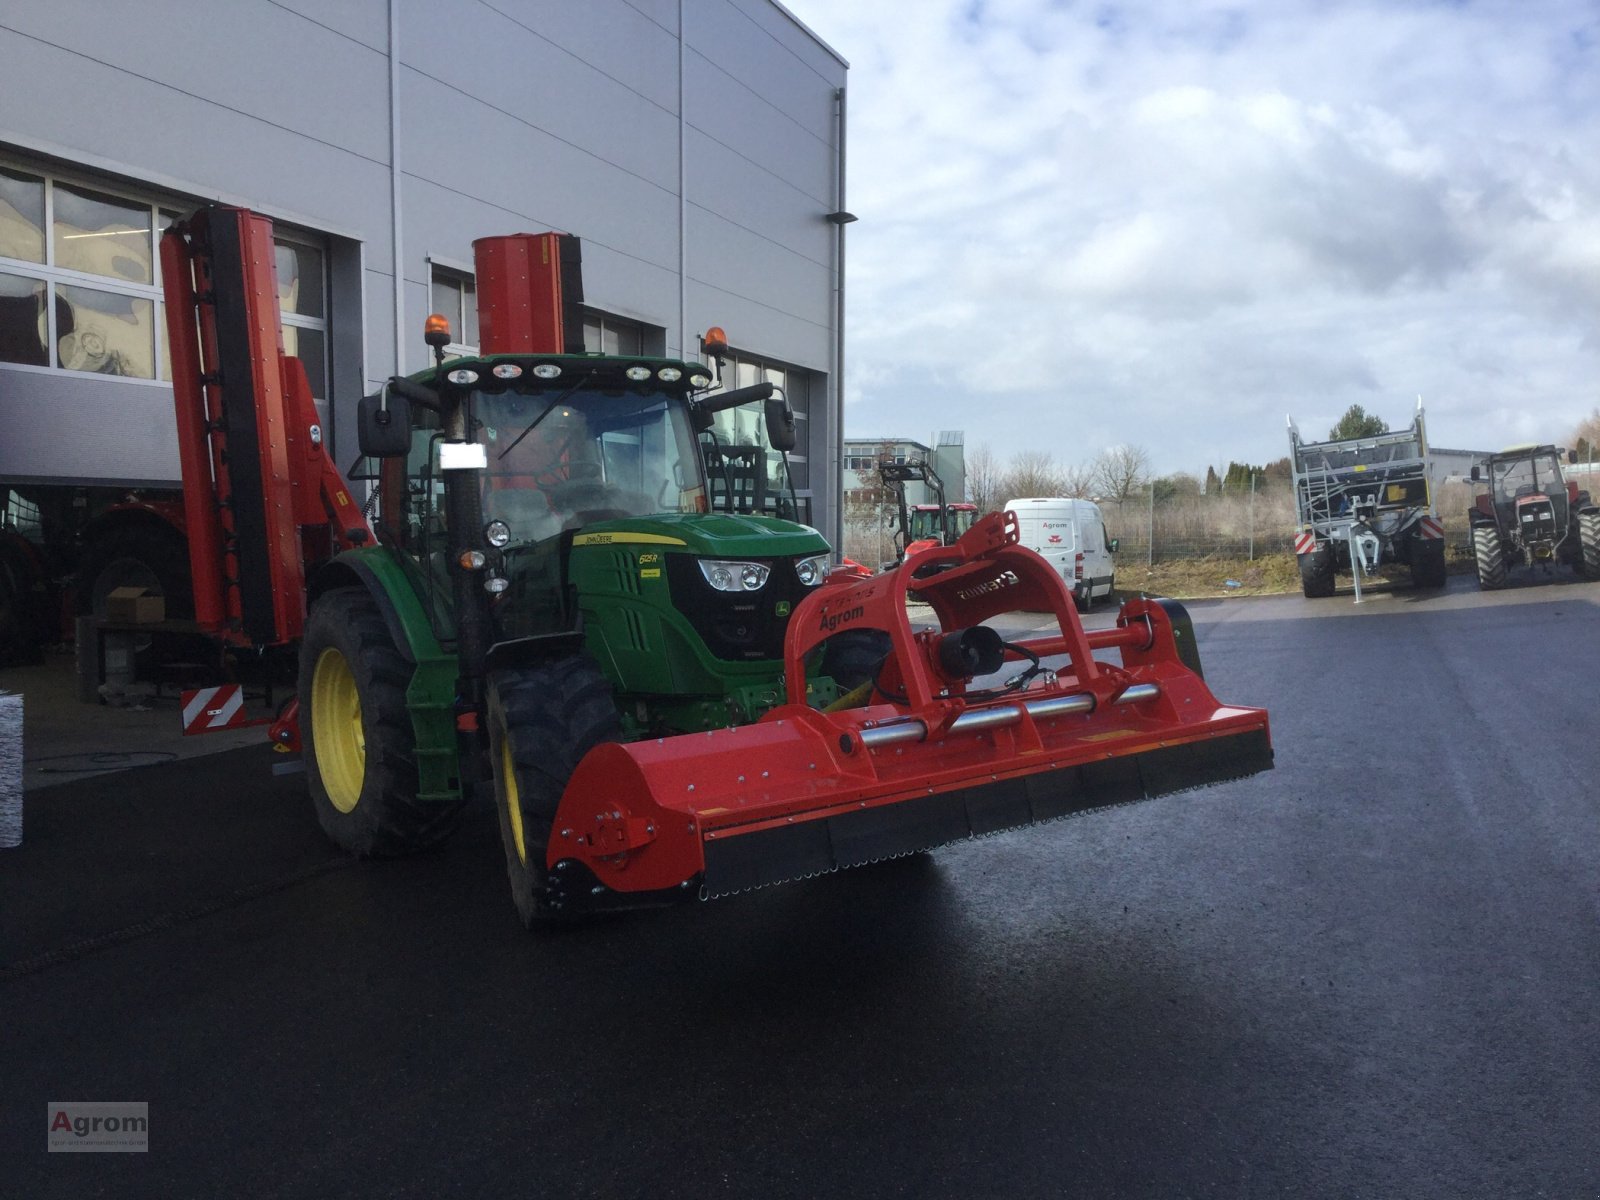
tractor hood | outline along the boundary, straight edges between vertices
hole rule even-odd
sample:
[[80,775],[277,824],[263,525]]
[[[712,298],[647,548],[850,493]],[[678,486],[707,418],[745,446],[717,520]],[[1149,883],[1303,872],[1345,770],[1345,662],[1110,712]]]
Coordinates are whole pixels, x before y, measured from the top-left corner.
[[720,514],[669,514],[614,519],[592,523],[574,536],[573,547],[605,545],[654,545],[703,557],[724,559],[794,557],[829,551],[828,543],[814,528],[762,515]]

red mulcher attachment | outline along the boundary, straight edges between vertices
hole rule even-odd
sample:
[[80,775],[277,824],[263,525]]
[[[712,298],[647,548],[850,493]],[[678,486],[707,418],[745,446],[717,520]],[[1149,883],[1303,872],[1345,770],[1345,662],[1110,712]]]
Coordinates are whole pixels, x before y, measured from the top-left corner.
[[[1251,775],[1273,766],[1266,711],[1220,705],[1204,684],[1187,614],[1176,602],[1140,599],[1123,604],[1115,629],[1085,633],[1070,592],[1045,560],[1019,545],[1015,515],[985,517],[953,546],[923,551],[893,571],[867,577],[840,571],[794,610],[785,647],[788,702],[751,726],[596,748],[580,762],[559,807],[549,848],[550,904],[559,909],[626,904],[697,888],[706,899],[921,850],[966,838]],[[863,707],[819,711],[805,705],[804,659],[818,644],[844,630],[885,630],[893,646]],[[1053,614],[1058,631],[1010,644],[981,622],[1014,610]],[[931,606],[941,628],[914,633],[905,608],[908,591]],[[1009,682],[978,688],[971,681],[1003,671],[1008,663],[1020,668]],[[1093,656],[1117,649],[1120,666]]]

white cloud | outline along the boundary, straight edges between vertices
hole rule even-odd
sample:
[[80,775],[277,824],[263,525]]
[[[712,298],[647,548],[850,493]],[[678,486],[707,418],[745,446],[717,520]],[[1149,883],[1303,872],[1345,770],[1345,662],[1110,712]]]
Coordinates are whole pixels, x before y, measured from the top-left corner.
[[1483,449],[1532,437],[1561,440],[1600,397],[1600,19],[1579,3],[1103,3],[793,0],[796,12],[851,61],[849,230],[847,433],[915,435],[956,427],[1001,455],[1042,447],[1069,461],[1119,442],[1143,445],[1163,472],[1281,456],[1285,410],[1315,431],[1356,402],[1398,424],[1423,392],[1435,442]]

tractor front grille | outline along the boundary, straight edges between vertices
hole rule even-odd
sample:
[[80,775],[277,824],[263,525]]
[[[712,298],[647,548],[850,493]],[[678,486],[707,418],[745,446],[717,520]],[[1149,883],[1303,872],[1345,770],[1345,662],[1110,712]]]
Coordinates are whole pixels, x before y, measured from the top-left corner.
[[771,568],[766,584],[758,591],[731,593],[717,591],[707,583],[694,556],[677,554],[667,556],[667,575],[674,608],[685,616],[716,658],[726,661],[781,660],[789,614],[809,590],[797,578],[793,560],[787,558],[742,560],[759,562]]
[[1553,502],[1545,497],[1539,496],[1520,499],[1515,507],[1520,537],[1524,545],[1553,540],[1558,535]]

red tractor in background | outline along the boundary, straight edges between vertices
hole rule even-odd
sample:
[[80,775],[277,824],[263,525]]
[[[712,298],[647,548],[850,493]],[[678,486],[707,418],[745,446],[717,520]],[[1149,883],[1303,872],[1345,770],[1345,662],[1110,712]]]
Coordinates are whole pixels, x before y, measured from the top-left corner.
[[[1515,447],[1491,456],[1470,472],[1474,483],[1486,483],[1488,490],[1478,495],[1468,514],[1480,588],[1495,591],[1507,585],[1512,566],[1568,564],[1581,578],[1600,578],[1600,512],[1587,492],[1563,478],[1560,449],[1552,445]],[[1567,452],[1568,462],[1576,462],[1575,453]]]

